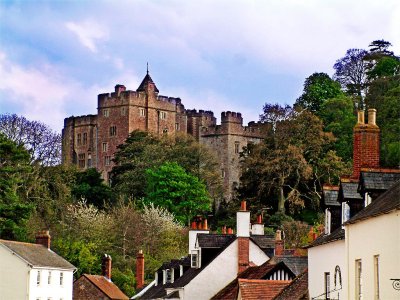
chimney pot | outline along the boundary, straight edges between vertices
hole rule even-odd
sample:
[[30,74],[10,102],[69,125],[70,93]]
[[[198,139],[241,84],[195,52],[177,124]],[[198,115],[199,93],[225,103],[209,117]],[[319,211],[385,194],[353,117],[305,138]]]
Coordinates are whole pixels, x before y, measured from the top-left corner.
[[257,216],[257,224],[262,224],[262,215],[261,214]]
[[39,231],[36,235],[36,244],[40,244],[44,246],[49,249],[50,249],[51,241],[51,237],[49,233],[49,230],[41,230],[43,231]]
[[226,226],[223,226],[222,229],[222,234],[226,234],[227,233],[227,229]]
[[279,230],[276,231],[275,242],[275,255],[283,255],[284,253],[284,241],[282,240],[281,231]]
[[102,259],[102,276],[106,277],[107,279],[111,281],[111,277],[112,263],[112,259],[110,255],[104,254],[103,258]]
[[364,110],[363,112],[363,110],[359,110],[358,113],[358,117],[357,124],[365,124]]
[[371,125],[376,125],[376,109],[368,109],[368,124]]
[[208,228],[207,219],[204,219],[203,224],[203,228],[204,230],[208,230]]
[[139,251],[136,258],[136,289],[141,289],[144,285],[144,255],[142,250],[139,250]]
[[243,211],[246,211],[246,201],[244,200],[242,201],[241,202],[241,209],[239,210]]
[[191,229],[192,229],[196,230],[197,228],[197,223],[194,221],[192,221],[191,225]]
[[228,234],[233,234],[233,229],[232,228],[228,228],[227,231]]

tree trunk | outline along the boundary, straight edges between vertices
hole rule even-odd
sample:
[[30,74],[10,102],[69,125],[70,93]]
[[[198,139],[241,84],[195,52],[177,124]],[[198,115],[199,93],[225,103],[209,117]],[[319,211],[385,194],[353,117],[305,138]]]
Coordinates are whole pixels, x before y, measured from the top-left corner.
[[282,185],[279,189],[279,193],[278,206],[278,212],[285,214],[285,198],[284,193]]

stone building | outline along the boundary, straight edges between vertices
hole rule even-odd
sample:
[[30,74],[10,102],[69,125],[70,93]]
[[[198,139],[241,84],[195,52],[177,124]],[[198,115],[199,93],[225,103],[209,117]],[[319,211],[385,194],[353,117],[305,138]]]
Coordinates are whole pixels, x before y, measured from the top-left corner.
[[118,145],[122,144],[133,130],[142,130],[158,135],[172,135],[178,132],[192,135],[200,142],[210,147],[216,154],[220,163],[224,186],[224,195],[227,200],[231,200],[234,187],[239,183],[239,152],[249,143],[258,143],[262,138],[258,123],[251,122],[247,127],[243,126],[242,114],[228,111],[221,114],[221,125],[217,125],[217,121],[212,111],[198,110],[186,110],[180,98],[170,97],[159,95],[158,89],[147,71],[146,75],[136,91],[127,90],[124,85],[115,85],[115,92],[98,95],[97,114],[65,118],[62,132],[63,144],[62,160],[64,164],[75,164],[82,169],[94,167],[101,173],[104,180],[108,181],[110,172],[113,166],[113,157]]

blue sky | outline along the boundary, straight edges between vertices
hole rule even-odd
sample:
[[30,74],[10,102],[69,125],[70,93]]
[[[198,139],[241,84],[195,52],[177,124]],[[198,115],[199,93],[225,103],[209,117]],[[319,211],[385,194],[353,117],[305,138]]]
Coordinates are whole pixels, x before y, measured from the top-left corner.
[[333,74],[332,65],[350,48],[367,48],[371,41],[384,38],[393,44],[392,51],[400,54],[400,0],[375,1],[363,0],[296,0],[256,1],[252,0],[152,1],[101,1],[97,0],[73,1],[0,1],[0,113],[16,113],[48,124],[55,130],[61,130],[64,117],[96,113],[98,93],[112,92],[116,84],[124,84],[128,89],[136,90],[146,72],[146,63],[149,62],[150,73],[162,95],[180,97],[186,108],[213,110],[219,120],[221,111],[241,111],[245,122],[257,120],[265,102],[293,104],[302,91],[304,79],[314,72]]

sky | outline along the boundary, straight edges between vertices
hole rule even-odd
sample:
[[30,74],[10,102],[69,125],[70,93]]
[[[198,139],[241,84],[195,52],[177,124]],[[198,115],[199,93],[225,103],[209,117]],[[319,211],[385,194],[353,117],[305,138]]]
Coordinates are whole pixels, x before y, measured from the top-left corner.
[[367,49],[372,40],[384,39],[392,43],[391,51],[400,54],[400,1],[396,0],[262,0],[213,0],[209,1],[167,0],[154,1],[126,0],[106,1],[96,0],[66,1],[56,0],[16,1],[0,0],[0,114],[15,113],[46,124],[60,133],[65,117],[97,113],[97,94],[113,92],[115,84],[123,84],[130,90],[136,90],[146,73],[147,62],[150,74],[162,95],[181,98],[185,108],[212,110],[219,121],[221,111],[241,112],[245,123],[258,120],[265,103],[293,104],[302,93],[304,80],[315,72],[324,72],[332,76],[334,72],[332,65],[351,48]]

